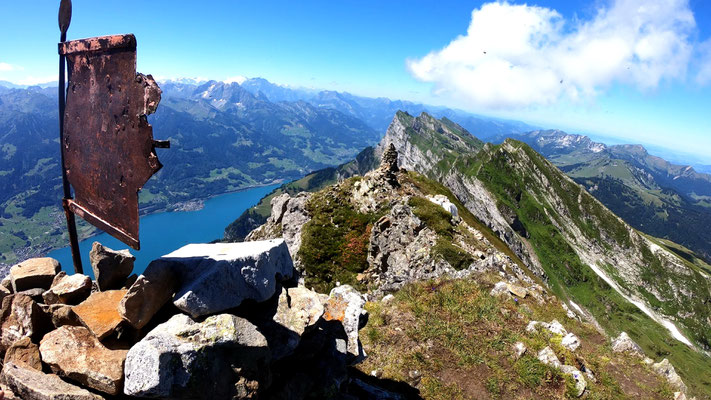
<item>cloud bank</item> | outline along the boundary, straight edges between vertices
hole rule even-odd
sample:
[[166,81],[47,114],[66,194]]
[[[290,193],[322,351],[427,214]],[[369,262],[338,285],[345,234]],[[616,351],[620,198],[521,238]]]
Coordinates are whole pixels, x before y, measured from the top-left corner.
[[[506,2],[488,3],[473,11],[470,25],[465,35],[456,38],[441,50],[434,51],[422,58],[407,60],[408,71],[419,81],[434,83],[435,94],[451,97],[472,106],[493,109],[513,109],[552,104],[564,97],[574,101],[592,97],[616,83],[631,85],[642,90],[653,89],[666,80],[685,79],[690,61],[695,50],[692,40],[696,25],[687,0],[614,0],[607,7],[599,8],[591,20],[566,20],[555,10],[534,6],[510,4]],[[702,67],[697,80],[711,81],[711,66],[706,63],[706,71]]]

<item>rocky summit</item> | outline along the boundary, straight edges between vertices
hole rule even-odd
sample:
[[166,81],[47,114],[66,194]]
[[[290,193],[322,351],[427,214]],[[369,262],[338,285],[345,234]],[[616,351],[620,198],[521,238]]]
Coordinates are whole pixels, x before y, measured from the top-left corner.
[[[234,244],[192,244],[154,261],[138,278],[131,278],[123,252],[115,252],[95,242],[91,267],[112,279],[101,285],[82,275],[68,275],[59,271],[59,263],[50,259],[29,260],[12,269],[15,282],[2,297],[0,341],[4,364],[0,378],[0,386],[6,399],[45,400],[121,398],[234,399],[327,397],[340,392],[348,378],[347,368],[365,357],[359,338],[359,331],[365,324],[364,297],[350,286],[343,285],[328,293],[318,293],[296,283],[292,260],[285,242],[281,239]],[[45,293],[37,299],[23,293],[36,288]],[[119,267],[120,273],[113,276],[110,267]],[[18,282],[22,293],[15,293]]]

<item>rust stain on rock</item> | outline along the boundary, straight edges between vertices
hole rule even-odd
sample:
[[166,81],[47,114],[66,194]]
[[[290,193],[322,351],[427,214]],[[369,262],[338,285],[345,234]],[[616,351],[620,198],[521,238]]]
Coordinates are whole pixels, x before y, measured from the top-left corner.
[[108,336],[114,332],[122,320],[118,310],[119,303],[128,290],[112,290],[110,291],[98,292],[94,293],[86,300],[73,308],[74,313],[78,316],[81,322],[100,340]]

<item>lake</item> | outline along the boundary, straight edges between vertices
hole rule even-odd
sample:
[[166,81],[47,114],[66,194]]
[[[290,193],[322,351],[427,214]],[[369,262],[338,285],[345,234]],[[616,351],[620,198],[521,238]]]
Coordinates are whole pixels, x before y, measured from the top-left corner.
[[[151,261],[190,243],[206,243],[223,237],[225,227],[279,185],[275,184],[221,195],[206,200],[202,209],[195,211],[164,212],[147,215],[140,218],[139,236],[141,243],[141,251],[130,249],[131,253],[136,257],[134,273],[141,274]],[[105,246],[115,250],[130,248],[104,232],[80,242],[80,249],[84,272],[93,278],[93,274],[89,260],[89,255],[93,242],[97,241]],[[56,259],[62,264],[62,269],[69,273],[74,273],[70,247],[66,247],[52,251],[46,255]]]

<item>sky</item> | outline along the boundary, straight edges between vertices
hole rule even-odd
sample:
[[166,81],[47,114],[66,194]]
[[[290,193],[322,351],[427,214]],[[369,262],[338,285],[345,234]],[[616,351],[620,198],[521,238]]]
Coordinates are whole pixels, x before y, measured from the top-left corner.
[[[296,1],[228,0],[193,2],[158,0],[149,1],[75,0],[68,39],[132,32],[138,39],[138,70],[162,79],[188,77],[231,81],[246,77],[261,77],[284,85],[351,92],[355,94],[443,105],[481,114],[525,121],[536,125],[621,141],[648,144],[673,150],[677,161],[711,164],[711,0],[533,0],[526,2],[383,0]],[[24,85],[56,80],[58,27],[57,18],[58,0],[0,1],[0,79]]]

